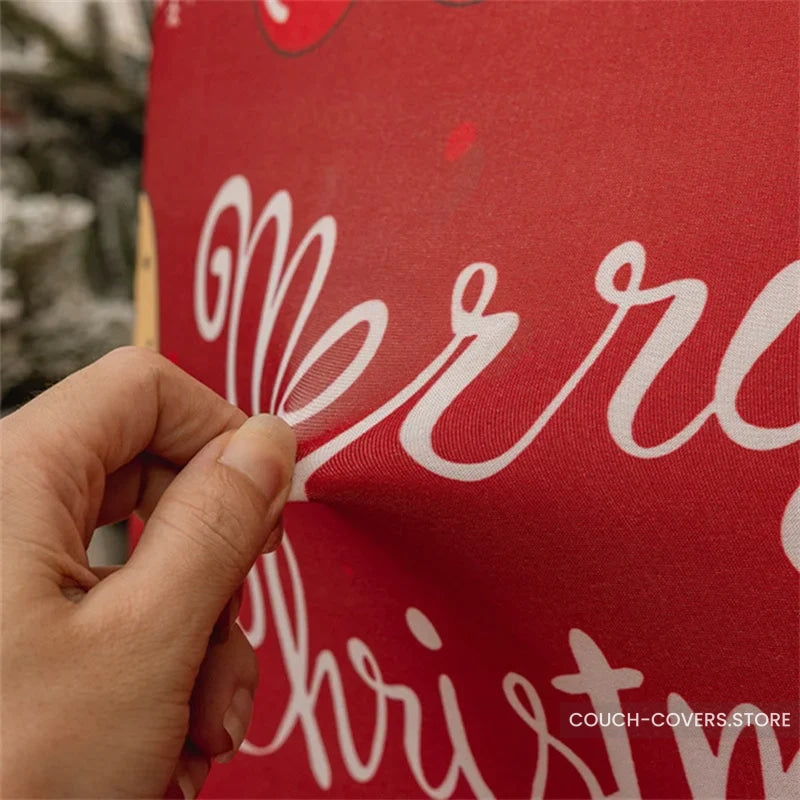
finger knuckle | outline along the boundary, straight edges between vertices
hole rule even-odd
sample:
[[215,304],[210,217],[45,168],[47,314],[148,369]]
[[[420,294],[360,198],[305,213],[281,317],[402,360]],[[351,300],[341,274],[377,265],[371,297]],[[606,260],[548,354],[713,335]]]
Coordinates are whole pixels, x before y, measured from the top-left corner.
[[162,355],[148,348],[134,345],[126,345],[117,348],[108,353],[104,358],[108,367],[124,376],[140,376],[148,380],[158,381],[160,375],[172,367],[172,363]]
[[176,501],[173,527],[180,530],[188,548],[203,553],[208,553],[214,564],[216,570],[234,571],[240,569],[245,556],[239,544],[229,516],[222,507],[206,498],[186,498]]
[[131,366],[135,365],[144,366],[156,363],[164,358],[152,350],[144,347],[133,345],[124,345],[111,350],[105,357],[106,361],[117,366]]
[[254,521],[260,510],[255,505],[251,497],[223,475],[217,477],[190,495],[176,499],[171,512],[169,521],[172,527],[178,528],[190,547],[208,554],[214,561],[215,568],[228,570],[236,574],[250,567]]

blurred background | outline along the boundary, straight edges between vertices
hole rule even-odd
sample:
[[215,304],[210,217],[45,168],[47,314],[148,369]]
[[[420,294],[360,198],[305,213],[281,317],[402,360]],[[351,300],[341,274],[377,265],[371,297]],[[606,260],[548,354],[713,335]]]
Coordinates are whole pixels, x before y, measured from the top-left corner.
[[[137,198],[139,183],[153,3],[146,0],[1,0],[0,5],[0,386],[3,414],[7,414],[46,387],[116,347],[130,342],[133,322],[132,280],[135,255]],[[96,532],[89,554],[93,564],[122,563],[128,549],[123,526],[113,526]]]

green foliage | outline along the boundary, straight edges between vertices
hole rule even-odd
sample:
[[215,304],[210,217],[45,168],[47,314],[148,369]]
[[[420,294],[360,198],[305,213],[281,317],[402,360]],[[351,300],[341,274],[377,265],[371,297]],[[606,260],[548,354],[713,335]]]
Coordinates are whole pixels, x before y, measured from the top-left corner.
[[[86,267],[92,286],[98,293],[129,297],[134,259],[136,201],[142,145],[148,57],[120,51],[111,45],[108,20],[116,4],[95,2],[85,4],[85,43],[77,44],[23,3],[7,0],[0,4],[0,27],[3,47],[0,62],[0,87],[4,167],[11,177],[3,180],[18,194],[37,193],[72,194],[87,198],[95,207],[95,219],[89,240]],[[133,1],[142,17],[143,52],[149,53],[150,3]]]

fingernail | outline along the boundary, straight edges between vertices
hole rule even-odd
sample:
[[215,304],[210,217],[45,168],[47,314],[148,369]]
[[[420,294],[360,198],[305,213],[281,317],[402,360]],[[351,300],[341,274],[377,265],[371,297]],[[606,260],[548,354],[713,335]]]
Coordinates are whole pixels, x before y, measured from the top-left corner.
[[188,772],[185,768],[180,767],[175,774],[175,780],[182,793],[185,800],[195,800],[197,795],[197,791]]
[[223,726],[230,737],[232,745],[231,750],[217,757],[218,763],[226,763],[231,761],[240,748],[250,723],[253,707],[253,694],[243,687],[236,690],[232,698],[231,703],[223,718]]
[[294,434],[289,426],[277,417],[266,414],[261,414],[249,418],[233,435],[219,458],[220,462],[229,466],[245,475],[271,500],[288,485],[296,453],[296,442]]
[[243,596],[243,587],[241,584],[237,590],[221,612],[213,629],[210,639],[212,644],[222,644],[228,641],[231,632],[236,622],[241,607]]
[[283,533],[283,521],[282,514],[279,518],[277,523],[268,536],[263,549],[262,553],[267,554],[274,551],[279,545],[282,539]]
[[232,631],[240,612],[243,598],[243,585],[240,585],[234,594],[230,602],[229,632]]

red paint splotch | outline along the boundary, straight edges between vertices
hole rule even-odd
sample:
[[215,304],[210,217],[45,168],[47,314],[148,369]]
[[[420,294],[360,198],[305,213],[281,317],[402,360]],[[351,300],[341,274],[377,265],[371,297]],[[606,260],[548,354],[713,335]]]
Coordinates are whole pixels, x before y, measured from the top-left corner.
[[461,158],[467,153],[474,143],[476,139],[476,127],[474,123],[469,121],[465,121],[456,126],[450,133],[445,144],[444,153],[445,160],[449,162],[453,162]]

